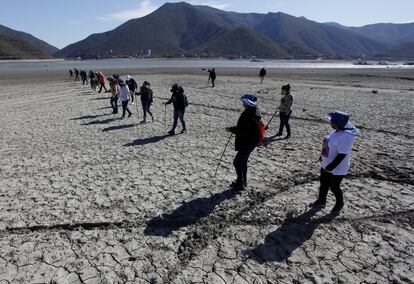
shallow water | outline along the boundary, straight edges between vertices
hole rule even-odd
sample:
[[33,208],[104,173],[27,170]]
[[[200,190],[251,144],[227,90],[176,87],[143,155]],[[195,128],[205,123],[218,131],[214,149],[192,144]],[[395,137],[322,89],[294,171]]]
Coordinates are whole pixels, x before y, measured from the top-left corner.
[[409,66],[405,65],[401,62],[395,62],[390,65],[377,65],[376,62],[372,62],[372,65],[355,65],[350,61],[331,61],[309,60],[265,60],[262,62],[252,62],[249,60],[226,60],[188,59],[108,59],[104,60],[89,60],[81,61],[59,60],[33,60],[11,61],[0,61],[0,72],[15,71],[56,71],[74,68],[90,70],[107,69],[141,68],[145,69],[152,68],[222,68],[260,68],[264,66],[267,68],[308,68],[341,69],[345,68],[354,69],[376,68],[380,69],[393,68],[414,68],[414,66]]

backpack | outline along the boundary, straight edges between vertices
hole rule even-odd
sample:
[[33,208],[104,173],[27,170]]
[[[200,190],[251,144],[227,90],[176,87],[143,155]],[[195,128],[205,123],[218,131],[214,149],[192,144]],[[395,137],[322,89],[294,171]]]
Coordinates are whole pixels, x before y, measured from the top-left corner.
[[265,128],[265,127],[264,123],[260,120],[258,123],[260,132],[258,145],[262,145],[264,140]]

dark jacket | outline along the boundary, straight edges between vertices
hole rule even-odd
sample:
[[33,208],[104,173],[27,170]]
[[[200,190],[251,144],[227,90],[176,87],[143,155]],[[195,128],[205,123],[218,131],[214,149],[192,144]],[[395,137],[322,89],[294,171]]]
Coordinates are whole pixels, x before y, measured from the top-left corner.
[[182,91],[174,91],[170,99],[166,104],[170,104],[173,103],[174,110],[183,111],[184,111],[187,106],[188,106],[188,102],[186,97]]
[[211,78],[213,80],[217,79],[216,78],[216,72],[212,70],[210,70],[209,73],[209,78]]
[[130,91],[135,92],[133,91],[137,90],[138,86],[136,81],[132,78],[130,78],[130,79],[126,81],[126,85],[127,84]]
[[261,77],[265,77],[267,72],[263,67],[260,71],[259,76]]
[[246,108],[244,112],[240,116],[236,126],[230,128],[231,133],[236,134],[235,143],[235,147],[236,151],[247,149],[252,149],[257,146],[259,141],[260,135],[260,130],[258,121],[261,119],[256,114],[256,109],[250,108]]
[[151,103],[152,103],[153,99],[153,93],[151,89],[150,88],[141,86],[140,89],[139,96],[140,94],[141,100],[142,102]]

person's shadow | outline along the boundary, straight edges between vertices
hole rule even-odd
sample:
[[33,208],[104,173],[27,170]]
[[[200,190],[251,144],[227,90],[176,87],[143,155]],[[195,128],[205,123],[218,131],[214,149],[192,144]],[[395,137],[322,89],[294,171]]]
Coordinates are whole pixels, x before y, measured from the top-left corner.
[[186,203],[184,203],[176,209],[171,214],[164,214],[149,221],[144,231],[144,235],[160,236],[167,237],[174,231],[178,230],[181,228],[195,224],[198,220],[211,214],[216,206],[228,199],[230,199],[240,193],[232,190],[228,190],[223,192],[217,193],[209,197],[202,198],[198,198]]
[[122,146],[127,147],[135,146],[142,145],[140,146],[153,143],[156,143],[168,137],[170,137],[171,136],[166,134],[164,135],[151,137],[147,138],[143,138],[137,139],[131,142],[124,145]]
[[292,213],[287,213],[285,220],[277,230],[268,234],[265,238],[264,244],[262,244],[253,249],[245,251],[244,253],[248,258],[256,261],[261,264],[268,262],[281,262],[289,258],[293,252],[311,238],[315,230],[320,224],[330,222],[338,215],[330,214],[317,218],[313,219],[311,218],[321,209],[315,208],[311,208],[311,209],[296,217],[292,217]]

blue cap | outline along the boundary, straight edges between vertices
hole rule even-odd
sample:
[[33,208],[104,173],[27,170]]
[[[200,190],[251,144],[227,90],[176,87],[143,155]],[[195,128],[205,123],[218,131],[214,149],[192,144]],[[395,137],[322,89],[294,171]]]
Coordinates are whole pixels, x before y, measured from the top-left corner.
[[247,93],[248,94],[244,94],[241,98],[242,102],[245,107],[257,108],[257,96],[256,98],[253,94]]
[[339,111],[335,111],[335,112],[328,113],[327,118],[331,123],[335,124],[338,129],[340,130],[344,130],[349,120],[349,114],[344,112]]

